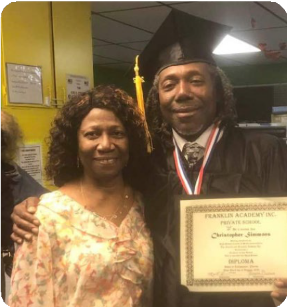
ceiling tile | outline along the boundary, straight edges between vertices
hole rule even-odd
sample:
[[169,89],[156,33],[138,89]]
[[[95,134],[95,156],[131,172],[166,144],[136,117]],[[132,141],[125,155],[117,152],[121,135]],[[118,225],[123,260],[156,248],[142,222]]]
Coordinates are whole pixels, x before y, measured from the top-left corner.
[[275,2],[266,1],[264,2],[259,2],[259,4],[263,5],[265,7],[270,10],[277,15],[283,19],[287,21],[287,14],[284,8],[279,4]]
[[183,11],[196,16],[209,20],[230,26],[234,25],[234,28],[239,29],[247,29],[247,27],[250,27],[250,19],[247,15],[247,11],[249,8],[249,4],[245,3],[240,4],[239,2],[211,2],[207,3],[199,2],[194,2],[173,6],[176,8]]
[[249,53],[243,54],[225,55],[225,56],[227,59],[234,60],[234,59],[238,61],[243,63],[243,65],[245,64],[249,65],[266,64],[277,63],[281,63],[287,61],[284,59],[275,59],[277,60],[267,59],[265,56],[262,52],[257,52],[259,53]]
[[106,67],[112,69],[122,70],[123,72],[123,74],[130,69],[131,65],[132,64],[121,63],[117,63],[111,64],[113,63],[107,64],[100,64],[102,63],[98,64],[96,62],[96,65],[101,65],[101,67]]
[[134,42],[121,44],[122,46],[126,46],[140,50],[140,51],[144,49],[147,44],[148,44],[149,40],[141,42]]
[[111,46],[99,46],[94,48],[93,52],[97,55],[104,56],[110,58],[112,58],[119,61],[127,61],[132,63],[134,61],[133,60],[138,53],[137,51],[131,50],[121,46],[109,45]]
[[108,19],[98,15],[92,15],[92,34],[93,38],[107,40],[115,43],[122,42],[129,42],[137,40],[137,41],[142,40],[151,40],[152,35],[144,31],[139,30]]
[[92,40],[93,46],[104,46],[109,45],[112,43],[108,43],[102,40],[100,40],[93,38]]
[[[276,27],[280,26],[285,27],[288,25],[285,22],[273,14],[262,7],[264,2],[260,2],[260,5],[256,4],[259,2],[254,2],[256,3],[251,4],[251,8],[250,13],[251,11],[251,17],[253,17],[255,21],[255,28],[258,29],[270,27]],[[267,7],[266,5],[263,6]]]
[[[164,1],[160,3],[162,3],[167,4],[165,5],[170,5],[171,6],[180,2],[181,1]],[[187,1],[182,1],[185,2],[187,3]]]
[[257,28],[266,27],[269,25],[269,27],[276,26],[283,26],[283,22],[253,2],[204,2],[194,2],[191,3],[184,4],[172,6],[178,9],[199,17],[210,20],[230,26],[232,26],[234,30],[243,30],[252,29],[251,20],[253,17],[256,22]]
[[[222,2],[160,2],[111,2],[105,1],[101,2],[93,2],[92,7],[94,11],[102,12],[100,15],[96,14],[92,14],[92,26],[94,53],[100,55],[94,59],[102,65],[122,67],[123,69],[131,64],[120,63],[122,61],[132,63],[136,54],[140,54],[169,12],[171,10],[165,4],[197,16],[233,27],[231,35],[257,47],[259,43],[266,43],[269,50],[279,50],[279,43],[287,43],[287,15],[281,6],[274,2],[234,2],[230,1]],[[278,62],[286,62],[287,54],[286,50],[283,50],[281,55],[283,58],[276,60],[265,57],[264,53],[252,54],[220,55],[215,57],[219,66],[228,66],[260,64],[268,64]],[[118,64],[110,64],[116,62]]]
[[102,57],[95,55],[93,55],[93,60],[94,64],[98,64],[113,63],[118,63],[118,61],[111,59],[106,58],[108,57]]
[[144,7],[159,5],[159,3],[150,1],[149,2],[145,1],[146,2],[138,1],[125,1],[127,2],[121,1],[95,1],[91,2],[91,10],[94,12],[117,11],[116,10],[134,9]]
[[[233,33],[233,36],[257,47],[258,47],[260,42],[261,43],[267,44],[267,49],[280,50],[279,44],[285,42],[283,43],[287,43],[287,31],[286,27],[284,28],[278,28],[266,29],[265,31],[257,30],[245,32]],[[286,49],[282,53],[286,55],[287,52]]]
[[158,29],[171,10],[164,6],[160,6],[162,7],[147,8],[140,10],[115,12],[102,14],[106,16],[132,25],[152,32],[153,34]]

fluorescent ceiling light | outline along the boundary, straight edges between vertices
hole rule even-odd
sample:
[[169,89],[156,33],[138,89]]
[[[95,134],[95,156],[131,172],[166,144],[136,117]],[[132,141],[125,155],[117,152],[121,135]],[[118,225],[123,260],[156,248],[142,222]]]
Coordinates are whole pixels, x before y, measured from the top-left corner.
[[246,53],[255,52],[260,52],[261,50],[249,44],[244,42],[229,35],[226,35],[219,45],[216,48],[213,52],[213,54],[221,55],[226,54]]

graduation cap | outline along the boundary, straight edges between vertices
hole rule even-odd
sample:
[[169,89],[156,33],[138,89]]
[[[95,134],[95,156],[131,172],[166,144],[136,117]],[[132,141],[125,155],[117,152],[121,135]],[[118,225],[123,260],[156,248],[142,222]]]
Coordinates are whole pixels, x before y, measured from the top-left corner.
[[172,9],[169,14],[143,51],[139,58],[140,75],[144,76],[146,81],[152,81],[157,73],[170,66],[184,64],[194,62],[204,62],[216,65],[212,56],[212,52],[231,29],[231,27],[197,17],[175,9]]

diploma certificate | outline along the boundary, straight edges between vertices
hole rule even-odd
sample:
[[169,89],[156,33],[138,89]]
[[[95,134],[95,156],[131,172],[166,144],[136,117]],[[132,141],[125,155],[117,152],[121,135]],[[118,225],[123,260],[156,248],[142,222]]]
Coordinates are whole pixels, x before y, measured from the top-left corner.
[[190,291],[201,292],[273,291],[274,279],[286,277],[287,267],[287,197],[281,198],[242,198],[220,199],[180,199],[180,246],[181,284],[186,286]]

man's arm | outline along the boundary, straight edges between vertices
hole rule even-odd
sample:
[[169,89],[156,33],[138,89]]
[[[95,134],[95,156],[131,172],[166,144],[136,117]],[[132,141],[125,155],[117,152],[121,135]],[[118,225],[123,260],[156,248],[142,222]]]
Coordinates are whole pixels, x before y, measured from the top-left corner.
[[35,197],[30,197],[25,200],[19,204],[15,206],[11,217],[14,223],[13,228],[13,232],[11,236],[12,240],[20,245],[23,241],[23,239],[30,241],[33,234],[38,235],[38,228],[40,224],[39,220],[34,216],[37,207],[39,202],[39,198]]
[[15,174],[19,173],[20,177],[18,176],[18,180],[17,185],[13,186],[14,204],[18,204],[27,198],[32,197],[38,197],[50,191],[38,183],[30,174],[29,174],[23,169],[20,166],[16,165],[15,167],[18,172]]
[[11,236],[12,240],[20,244],[23,242],[23,239],[30,241],[33,234],[38,234],[38,227],[40,224],[37,218],[33,215],[36,211],[39,201],[38,197],[49,191],[40,185],[36,180],[23,169],[15,163],[14,167],[17,172],[14,173],[17,175],[17,181],[15,178],[15,183],[16,183],[13,187],[14,204],[18,204],[14,208],[11,218],[14,223],[13,228],[13,232]]

